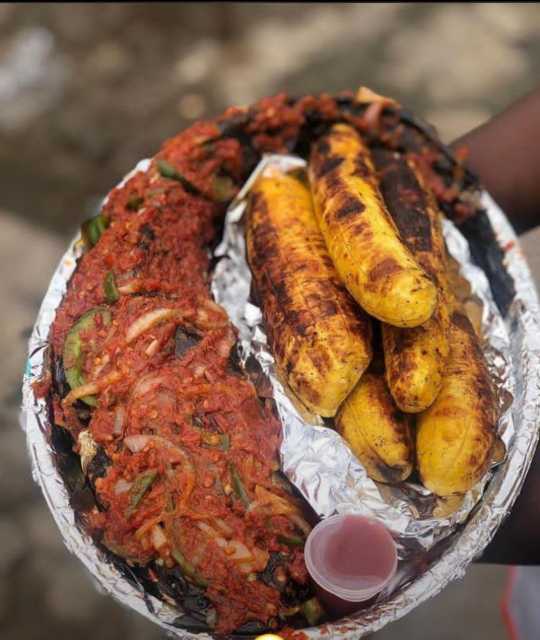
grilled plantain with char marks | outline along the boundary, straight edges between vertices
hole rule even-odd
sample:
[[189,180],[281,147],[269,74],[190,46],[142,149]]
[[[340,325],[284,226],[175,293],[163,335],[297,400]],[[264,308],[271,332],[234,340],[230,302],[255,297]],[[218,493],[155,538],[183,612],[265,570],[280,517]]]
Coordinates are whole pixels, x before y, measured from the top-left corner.
[[480,480],[489,466],[496,439],[497,408],[495,394],[478,340],[471,323],[457,305],[452,306],[449,327],[450,354],[440,394],[429,409],[418,416],[416,445],[419,472],[424,485],[439,496],[465,493]]
[[279,373],[298,398],[310,411],[325,417],[333,416],[369,364],[372,354],[370,321],[357,306],[341,282],[327,251],[314,214],[311,195],[305,180],[272,167],[255,184],[250,195],[246,227],[247,254]]
[[410,251],[403,243],[385,205],[377,185],[374,167],[368,149],[356,131],[348,125],[336,124],[312,148],[309,164],[309,175],[313,193],[317,218],[331,257],[340,276],[356,301],[370,314],[382,321],[400,327],[415,327],[425,322],[433,315],[437,302],[437,289],[432,281],[417,263]]
[[401,413],[395,404],[389,392],[382,374],[369,372],[365,374],[342,406],[336,419],[336,426],[366,470],[371,479],[385,483],[395,483],[405,480],[410,474],[413,468],[414,456],[413,438],[411,432],[411,417]]
[[446,269],[446,252],[441,225],[441,216],[432,194],[426,187],[412,159],[407,159],[402,155],[386,150],[376,150],[373,155],[375,165],[380,175],[381,192],[402,239],[412,252],[416,260],[437,285],[439,291],[437,307],[432,317],[419,327],[405,329],[383,324],[382,330],[387,382],[396,404],[405,412],[418,413],[428,408],[434,401],[441,389],[444,371],[449,352],[448,337],[448,326],[449,320]]

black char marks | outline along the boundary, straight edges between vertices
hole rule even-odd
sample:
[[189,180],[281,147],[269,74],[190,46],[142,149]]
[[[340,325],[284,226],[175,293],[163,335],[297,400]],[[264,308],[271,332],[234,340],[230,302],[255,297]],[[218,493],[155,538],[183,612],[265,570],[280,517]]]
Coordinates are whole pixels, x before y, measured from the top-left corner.
[[318,178],[322,178],[339,167],[344,161],[344,157],[340,156],[332,156],[327,158],[320,163],[317,163],[316,174]]
[[385,202],[403,240],[412,251],[431,251],[432,245],[431,222],[426,210],[427,206],[426,197],[413,172],[407,163],[404,156],[382,149],[374,149],[373,154],[373,159],[380,178],[380,189]]
[[316,148],[317,153],[322,154],[320,155],[325,155],[329,154],[331,149],[330,145],[326,139],[324,138],[323,138],[318,141]]
[[358,198],[348,197],[343,205],[336,211],[335,216],[336,220],[343,220],[348,219],[362,213],[365,209],[365,206]]
[[365,179],[371,177],[372,173],[362,154],[360,154],[355,157],[354,162],[355,167],[353,173],[354,176]]

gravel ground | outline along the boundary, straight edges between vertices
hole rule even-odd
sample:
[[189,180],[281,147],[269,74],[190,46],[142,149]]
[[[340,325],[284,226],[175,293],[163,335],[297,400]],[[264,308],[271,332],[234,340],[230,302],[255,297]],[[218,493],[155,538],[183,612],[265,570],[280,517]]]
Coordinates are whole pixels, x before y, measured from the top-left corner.
[[[97,591],[82,566],[64,548],[46,505],[31,479],[23,435],[18,425],[19,389],[29,331],[53,267],[80,221],[94,210],[103,194],[142,157],[155,152],[162,140],[199,117],[214,114],[231,103],[243,104],[282,89],[297,94],[309,91],[333,91],[365,84],[399,99],[435,124],[446,141],[476,125],[534,86],[540,66],[540,8],[533,4],[302,4],[170,4],[0,5],[0,167],[3,177],[0,198],[0,295],[4,301],[0,339],[4,365],[0,370],[0,547],[0,637],[4,640],[85,638],[151,640],[162,635],[140,617],[123,609]],[[399,622],[376,634],[382,640],[405,638],[427,640],[503,639],[505,635],[497,607],[506,573],[499,567],[473,567],[464,579]],[[531,234],[526,245],[533,257],[539,235]]]

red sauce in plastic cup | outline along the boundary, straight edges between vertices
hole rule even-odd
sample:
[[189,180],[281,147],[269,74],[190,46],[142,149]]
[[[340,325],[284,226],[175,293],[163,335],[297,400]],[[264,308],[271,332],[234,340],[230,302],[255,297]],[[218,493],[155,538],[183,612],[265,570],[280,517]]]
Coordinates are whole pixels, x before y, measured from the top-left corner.
[[316,585],[319,598],[329,614],[346,615],[358,609],[383,590],[396,573],[398,560],[396,545],[388,529],[379,521],[355,514],[344,514],[330,517],[318,523],[311,532],[307,539],[304,552],[306,567]]

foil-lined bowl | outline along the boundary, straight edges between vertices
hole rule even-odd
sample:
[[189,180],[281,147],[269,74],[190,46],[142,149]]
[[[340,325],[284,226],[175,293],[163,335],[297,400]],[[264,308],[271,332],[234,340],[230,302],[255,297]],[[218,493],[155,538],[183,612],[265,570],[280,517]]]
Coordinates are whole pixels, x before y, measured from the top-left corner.
[[[538,440],[537,418],[540,407],[540,344],[539,307],[535,286],[515,235],[504,214],[486,192],[481,195],[488,222],[495,233],[497,247],[486,246],[481,224],[469,224],[459,230],[449,221],[445,222],[444,233],[449,252],[459,265],[461,275],[469,282],[471,296],[480,302],[483,349],[501,399],[499,433],[506,446],[506,455],[466,497],[456,509],[444,509],[426,489],[408,482],[393,488],[372,482],[340,436],[317,420],[308,421],[298,413],[276,376],[259,309],[249,300],[250,274],[245,258],[242,219],[247,194],[254,179],[268,164],[277,163],[286,168],[304,166],[304,160],[290,156],[267,156],[260,162],[227,212],[222,243],[215,250],[216,265],[211,286],[215,299],[226,308],[239,333],[239,352],[244,362],[253,356],[269,379],[284,431],[281,458],[283,470],[321,517],[336,513],[355,512],[378,517],[391,529],[398,542],[400,569],[395,579],[371,605],[344,619],[302,631],[310,638],[359,638],[397,619],[443,589],[452,580],[462,576],[471,560],[480,555],[513,505],[530,466]],[[78,524],[77,511],[59,468],[57,454],[51,442],[50,408],[44,400],[36,397],[32,385],[44,372],[49,330],[82,250],[78,236],[63,255],[44,298],[29,343],[29,356],[23,383],[22,426],[26,433],[34,480],[40,485],[68,549],[83,562],[103,590],[156,623],[176,638],[211,639],[209,633],[195,634],[174,626],[180,611],[148,593],[136,575],[127,575],[102,552]],[[478,255],[489,256],[490,250],[504,253],[504,261],[481,260],[484,270],[478,266]],[[144,160],[131,173],[148,170],[149,161]]]

